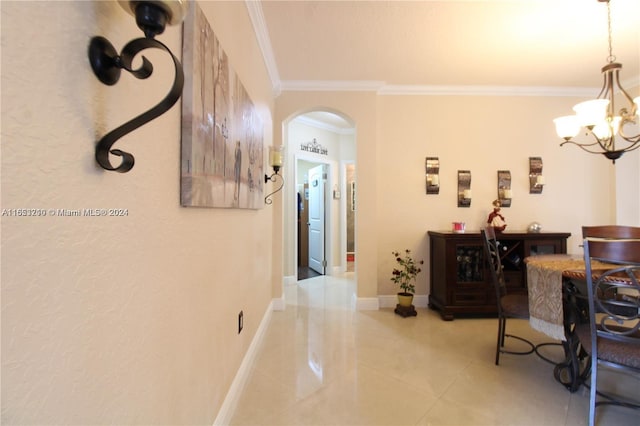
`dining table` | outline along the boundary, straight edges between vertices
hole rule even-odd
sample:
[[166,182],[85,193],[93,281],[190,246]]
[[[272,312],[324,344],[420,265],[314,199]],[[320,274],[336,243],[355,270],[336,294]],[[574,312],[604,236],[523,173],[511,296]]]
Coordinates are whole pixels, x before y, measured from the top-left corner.
[[[588,354],[581,345],[575,331],[576,324],[589,321],[585,262],[582,255],[568,254],[548,254],[528,257],[524,259],[526,266],[529,303],[530,327],[562,343],[565,358],[555,364],[554,377],[571,392],[576,392],[589,376],[590,366]],[[592,271],[594,275],[601,271],[610,269],[613,265],[597,261],[592,261]]]

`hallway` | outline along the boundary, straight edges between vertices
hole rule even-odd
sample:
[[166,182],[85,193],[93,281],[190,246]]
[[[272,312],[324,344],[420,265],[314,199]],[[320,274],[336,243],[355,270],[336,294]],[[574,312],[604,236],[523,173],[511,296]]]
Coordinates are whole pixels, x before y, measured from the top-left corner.
[[[340,277],[321,276],[305,280],[285,288],[286,310],[274,312],[251,373],[232,420],[234,425],[587,425],[588,409],[588,394],[585,388],[572,395],[554,380],[552,366],[534,356],[519,357],[504,354],[500,366],[494,366],[496,319],[459,319],[449,322],[441,321],[438,314],[427,309],[418,309],[418,317],[400,318],[390,309],[375,311],[355,311],[353,272]],[[599,425],[636,425],[638,418],[638,411],[606,406],[599,409]],[[531,330],[526,321],[512,321],[511,329],[536,342],[546,341],[545,337]],[[625,383],[618,376],[616,384],[640,394],[640,382]]]

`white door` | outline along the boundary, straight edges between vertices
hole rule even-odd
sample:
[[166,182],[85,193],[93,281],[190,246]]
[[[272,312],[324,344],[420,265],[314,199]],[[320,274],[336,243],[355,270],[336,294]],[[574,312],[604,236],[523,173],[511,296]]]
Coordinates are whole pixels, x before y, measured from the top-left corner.
[[325,176],[324,165],[320,165],[310,169],[308,173],[309,191],[309,209],[308,213],[309,225],[309,267],[324,276],[326,267],[325,254]]

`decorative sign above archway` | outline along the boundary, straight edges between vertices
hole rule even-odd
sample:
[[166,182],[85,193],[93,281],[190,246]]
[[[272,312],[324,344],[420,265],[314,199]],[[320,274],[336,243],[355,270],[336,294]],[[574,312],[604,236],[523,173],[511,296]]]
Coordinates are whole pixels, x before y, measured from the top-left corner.
[[324,147],[316,141],[315,137],[311,142],[309,142],[306,144],[301,144],[301,151],[303,151],[320,154],[323,155],[328,155],[328,149]]

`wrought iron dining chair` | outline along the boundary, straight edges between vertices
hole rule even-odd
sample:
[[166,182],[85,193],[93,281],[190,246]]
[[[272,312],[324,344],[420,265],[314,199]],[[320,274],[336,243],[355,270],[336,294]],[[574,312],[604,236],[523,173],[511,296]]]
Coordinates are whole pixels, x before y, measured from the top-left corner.
[[604,238],[622,238],[629,239],[640,238],[640,227],[627,226],[623,225],[605,225],[601,226],[582,226],[582,237],[585,238],[589,237]]
[[[498,333],[497,338],[495,364],[499,365],[500,354],[503,353],[519,355],[527,355],[535,352],[544,359],[551,362],[537,352],[536,347],[531,341],[516,335],[506,333],[507,319],[529,319],[529,300],[527,294],[508,294],[498,243],[494,228],[489,226],[481,230],[484,242],[485,252],[490,265],[490,270],[492,281],[494,285],[496,293],[498,316]],[[526,344],[527,349],[521,350],[511,350],[505,348],[505,339],[506,337],[518,340]]]
[[[634,398],[627,395],[614,395],[598,388],[599,367],[603,366],[623,370],[640,378],[640,239],[618,239],[584,238],[584,253],[589,309],[589,324],[578,324],[576,329],[579,339],[591,357],[589,421],[590,426],[595,425],[596,405],[613,404],[640,409],[640,400],[636,393]],[[611,264],[604,269],[598,264],[594,265],[595,261]]]

